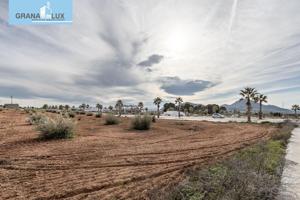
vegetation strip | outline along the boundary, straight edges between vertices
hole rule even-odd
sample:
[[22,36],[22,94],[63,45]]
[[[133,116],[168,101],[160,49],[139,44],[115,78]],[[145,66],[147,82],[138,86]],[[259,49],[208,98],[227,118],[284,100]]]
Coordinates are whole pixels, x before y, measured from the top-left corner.
[[272,135],[271,139],[252,146],[242,150],[234,155],[226,161],[222,161],[208,168],[197,168],[186,170],[186,180],[176,186],[166,188],[164,191],[156,190],[152,190],[149,194],[150,199],[181,200],[181,199],[188,200],[216,200],[220,199],[236,200],[240,199],[247,200],[258,199],[262,200],[273,199],[277,196],[285,160],[285,154],[287,145],[292,131],[297,125],[287,121],[283,123],[277,124],[279,130]]

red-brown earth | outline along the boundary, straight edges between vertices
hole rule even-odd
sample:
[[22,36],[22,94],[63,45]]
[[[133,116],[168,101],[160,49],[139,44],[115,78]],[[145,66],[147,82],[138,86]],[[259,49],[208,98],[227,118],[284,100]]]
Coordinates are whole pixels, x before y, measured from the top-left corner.
[[0,113],[0,199],[130,199],[147,199],[147,191],[156,188],[162,189],[173,183],[180,182],[184,177],[182,172],[189,167],[205,165],[226,157],[246,146],[268,138],[275,128],[271,126],[240,123],[219,123],[192,121],[158,120],[149,131],[140,131],[130,130],[130,118],[122,118],[122,122],[118,125],[104,125],[104,119],[87,116],[80,116],[81,120],[76,115],[76,137],[69,140],[60,140],[44,141],[38,140],[39,134],[34,127],[26,122],[28,115],[23,111],[5,110]]

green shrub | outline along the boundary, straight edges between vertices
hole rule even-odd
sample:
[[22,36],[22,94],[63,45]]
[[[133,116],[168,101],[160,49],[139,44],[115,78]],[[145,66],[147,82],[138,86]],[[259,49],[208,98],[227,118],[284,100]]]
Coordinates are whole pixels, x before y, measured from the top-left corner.
[[40,132],[40,138],[48,140],[49,139],[64,139],[73,138],[74,134],[74,123],[69,119],[63,118],[62,116],[58,116],[55,118],[46,118],[42,123],[38,124],[37,130]]
[[29,120],[28,120],[31,125],[36,125],[44,121],[46,118],[44,115],[36,114],[32,114],[29,118]]
[[262,121],[261,124],[273,124],[271,122],[267,121]]
[[98,113],[94,116],[97,118],[101,118],[102,116],[102,114],[100,113]]
[[80,111],[79,114],[84,115],[87,113],[84,111]]
[[89,112],[85,115],[89,116],[93,116],[93,113]]
[[148,115],[143,115],[145,116],[137,115],[139,116],[135,116],[135,117],[132,121],[132,128],[138,130],[148,130],[150,129],[152,120],[150,116]]
[[105,120],[105,125],[110,125],[119,124],[119,119],[115,116],[111,114],[107,114],[109,115],[106,115]]
[[291,132],[279,131],[275,133],[271,136],[272,139],[277,141],[281,141],[283,145],[287,145],[288,144],[288,140],[289,140],[291,136]]
[[278,131],[272,134],[271,139],[278,141],[280,141],[285,147],[288,143],[289,139],[291,136],[291,132],[296,126],[296,124],[289,121],[284,121],[286,122],[278,123],[277,126],[279,129]]

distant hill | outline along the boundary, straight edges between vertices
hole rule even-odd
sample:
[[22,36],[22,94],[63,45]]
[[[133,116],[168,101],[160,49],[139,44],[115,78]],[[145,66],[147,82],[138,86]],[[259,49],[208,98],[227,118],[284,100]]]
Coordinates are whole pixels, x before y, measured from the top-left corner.
[[[263,105],[262,108],[263,112],[266,113],[272,113],[270,112],[276,113],[274,112],[288,114],[293,114],[293,111],[288,109],[283,108],[273,105]],[[246,100],[242,99],[239,100],[230,105],[226,105],[228,104],[222,105],[229,111],[239,110],[241,112],[245,112],[246,110]],[[252,109],[253,112],[259,112],[259,103],[255,103],[254,101],[251,101]]]

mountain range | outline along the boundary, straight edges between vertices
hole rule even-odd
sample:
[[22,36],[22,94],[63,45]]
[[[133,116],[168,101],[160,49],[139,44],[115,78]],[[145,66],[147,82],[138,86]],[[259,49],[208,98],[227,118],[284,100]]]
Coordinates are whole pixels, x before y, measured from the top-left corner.
[[[262,107],[262,111],[265,113],[278,113],[289,114],[293,114],[293,111],[288,109],[283,108],[273,105],[264,105],[263,103]],[[245,112],[246,110],[246,101],[245,99],[241,99],[237,101],[230,105],[226,104],[222,106],[226,107],[227,111],[231,111],[238,110],[241,112]],[[259,103],[255,103],[254,101],[251,101],[252,108],[252,112],[259,112]]]

